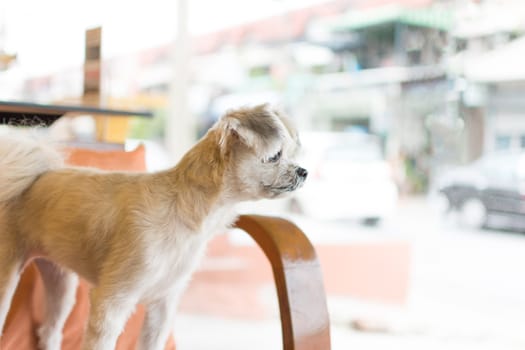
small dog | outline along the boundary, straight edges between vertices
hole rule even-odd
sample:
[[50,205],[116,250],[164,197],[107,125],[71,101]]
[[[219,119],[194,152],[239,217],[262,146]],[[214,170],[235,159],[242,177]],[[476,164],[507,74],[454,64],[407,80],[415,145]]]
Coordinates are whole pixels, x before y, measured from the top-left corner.
[[115,348],[116,340],[137,303],[142,303],[148,308],[138,347],[145,350],[163,349],[171,328],[178,299],[204,250],[206,243],[214,233],[223,231],[234,222],[233,206],[242,201],[279,197],[300,187],[308,173],[292,161],[299,145],[297,134],[283,115],[265,104],[257,107],[234,110],[225,114],[173,169],[155,173],[115,173],[63,167],[58,153],[31,139],[5,136],[0,139],[0,332],[3,326],[20,273],[29,260],[35,258],[46,288],[48,309],[45,322],[38,330],[40,349],[55,350],[60,349],[63,325],[74,304],[78,273],[93,285],[90,295],[90,313],[83,350],[106,350]]

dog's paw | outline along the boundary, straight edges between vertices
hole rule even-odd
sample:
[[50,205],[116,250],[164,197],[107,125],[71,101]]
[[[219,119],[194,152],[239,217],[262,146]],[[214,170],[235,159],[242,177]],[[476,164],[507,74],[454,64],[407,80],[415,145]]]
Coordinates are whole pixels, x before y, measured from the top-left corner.
[[62,337],[61,332],[51,328],[44,326],[39,327],[37,332],[38,338],[38,346],[39,350],[61,350],[61,343]]

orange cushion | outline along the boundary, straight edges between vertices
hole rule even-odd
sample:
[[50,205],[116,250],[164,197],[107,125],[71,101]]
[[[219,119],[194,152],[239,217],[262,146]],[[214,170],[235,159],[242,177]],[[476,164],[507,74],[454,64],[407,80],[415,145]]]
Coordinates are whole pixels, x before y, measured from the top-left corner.
[[143,144],[141,144],[134,150],[129,152],[112,150],[110,151],[92,150],[88,149],[72,148],[66,150],[66,163],[70,165],[77,166],[93,167],[105,170],[114,171],[146,171],[145,154],[145,148]]
[[[37,350],[36,328],[42,323],[45,316],[45,306],[44,287],[37,268],[32,262],[24,271],[11,305],[4,329],[4,333],[0,341],[0,349],[7,350]],[[70,149],[66,161],[69,165],[95,167],[105,170],[145,171],[145,150],[143,144],[132,152],[117,151],[102,151],[82,149]],[[62,350],[76,350],[80,349],[89,312],[89,300],[88,296],[89,286],[85,281],[81,280],[77,293],[76,303],[64,327]],[[130,350],[135,349],[144,317],[144,309],[140,305],[130,318],[117,343],[117,350]],[[174,339],[170,337],[165,350],[175,350]]]

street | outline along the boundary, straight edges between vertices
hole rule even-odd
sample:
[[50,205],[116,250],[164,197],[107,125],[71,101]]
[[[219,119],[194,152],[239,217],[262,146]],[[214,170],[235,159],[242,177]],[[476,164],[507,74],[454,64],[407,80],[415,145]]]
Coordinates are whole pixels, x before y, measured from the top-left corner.
[[[521,349],[525,347],[524,321],[525,301],[525,281],[522,277],[525,264],[525,234],[495,231],[460,229],[451,218],[441,218],[434,214],[425,198],[410,198],[401,200],[397,214],[377,227],[365,227],[353,222],[340,221],[323,223],[295,216],[291,218],[310,238],[317,247],[327,244],[351,245],[356,242],[401,240],[409,243],[411,248],[410,276],[407,303],[395,305],[356,298],[351,295],[335,295],[328,292],[328,302],[332,323],[332,349],[343,349]],[[180,349],[272,349],[280,347],[280,335],[275,304],[274,311],[272,316],[257,320],[210,316],[183,311],[176,327],[176,338]],[[362,331],[352,326],[357,319],[378,326]],[[235,236],[233,240],[243,245],[243,239]],[[264,298],[268,299],[267,293],[261,292]]]

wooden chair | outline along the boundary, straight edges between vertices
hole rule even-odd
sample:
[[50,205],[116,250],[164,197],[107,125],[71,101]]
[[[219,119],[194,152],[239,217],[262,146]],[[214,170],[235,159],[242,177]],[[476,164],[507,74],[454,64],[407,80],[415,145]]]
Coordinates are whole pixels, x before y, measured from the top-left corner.
[[[330,327],[320,266],[313,247],[302,231],[289,221],[279,218],[251,215],[242,215],[235,225],[249,234],[257,243],[264,252],[272,267],[279,302],[283,343],[283,350],[330,350]],[[31,265],[24,274],[13,302],[0,345],[1,350],[25,350],[36,349],[35,329],[43,317],[43,289],[36,270]],[[109,152],[82,150],[72,153],[68,160],[70,164],[93,166],[109,170],[144,170],[144,149],[140,148],[132,152],[113,151]],[[77,303],[64,329],[63,349],[70,350],[78,349],[82,340],[82,333],[87,315],[87,286],[83,282],[77,293]],[[117,350],[129,350],[134,349],[143,317],[143,310],[139,309],[131,318],[117,345]],[[175,349],[171,338],[165,349]]]
[[272,217],[253,215],[242,215],[235,225],[249,234],[257,243],[264,252],[271,264],[278,295],[284,350],[330,350],[330,328],[322,277],[319,263],[313,247],[308,239],[300,229],[288,220]]

